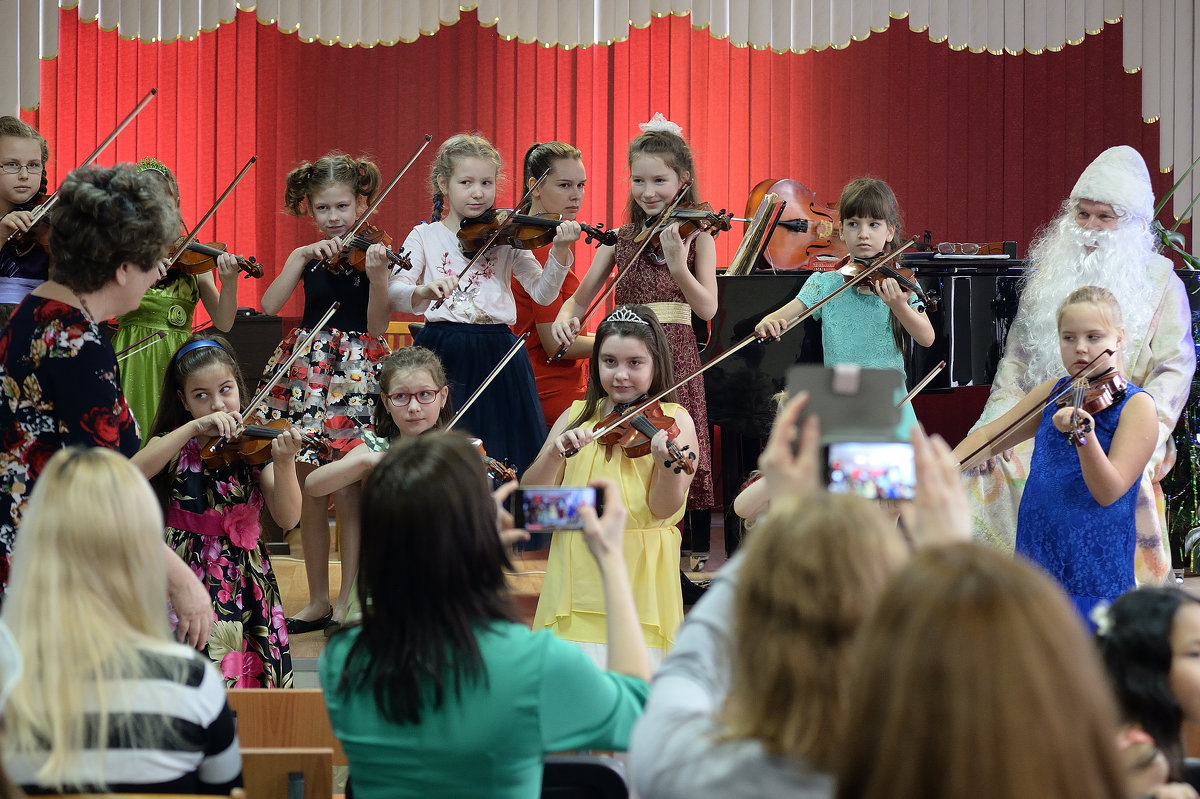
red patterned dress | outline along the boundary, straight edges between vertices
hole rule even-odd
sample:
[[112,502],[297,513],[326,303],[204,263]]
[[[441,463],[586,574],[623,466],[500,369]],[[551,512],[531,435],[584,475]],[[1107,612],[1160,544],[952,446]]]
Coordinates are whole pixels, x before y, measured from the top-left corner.
[[[674,381],[693,374],[700,368],[698,346],[690,320],[690,310],[685,312],[676,306],[687,304],[684,294],[673,278],[668,267],[658,263],[648,246],[615,287],[615,301],[618,305],[631,304],[649,304],[663,323],[674,365]],[[684,384],[678,389],[678,401],[691,415],[695,425],[698,444],[697,470],[689,491],[687,509],[705,509],[714,507],[714,495],[711,468],[711,449],[703,378],[699,377]],[[632,223],[622,227],[615,251],[616,264],[623,269],[640,245],[628,237],[634,229]],[[695,248],[691,247],[688,254],[687,267],[694,274]],[[681,321],[663,321],[675,314]],[[655,308],[656,303],[669,304]]]

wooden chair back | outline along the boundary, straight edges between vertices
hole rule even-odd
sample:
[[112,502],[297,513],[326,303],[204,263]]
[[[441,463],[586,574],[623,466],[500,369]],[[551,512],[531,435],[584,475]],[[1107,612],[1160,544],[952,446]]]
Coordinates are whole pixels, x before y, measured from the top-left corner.
[[[348,766],[346,755],[331,729],[321,689],[231,689],[226,692],[229,705],[237,717],[237,731],[241,748],[329,748],[332,752],[332,765]],[[252,792],[250,799],[256,799]]]
[[243,769],[243,779],[247,796],[253,799],[331,799],[333,786],[332,751],[328,748],[243,748],[241,750]]

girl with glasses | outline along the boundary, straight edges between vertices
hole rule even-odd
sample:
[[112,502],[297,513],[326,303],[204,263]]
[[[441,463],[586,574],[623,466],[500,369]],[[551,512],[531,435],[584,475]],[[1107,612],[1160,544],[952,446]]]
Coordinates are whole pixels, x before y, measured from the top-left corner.
[[47,187],[45,165],[48,160],[48,147],[46,141],[36,129],[14,116],[2,116],[0,120],[0,246],[0,325],[5,323],[15,307],[35,287],[47,279],[49,270],[49,254],[47,248],[9,239],[30,229],[33,221],[33,210],[46,199]]
[[389,446],[402,438],[414,436],[444,427],[454,415],[445,371],[437,355],[426,347],[410,346],[393,352],[381,362],[379,374],[380,394],[373,411],[374,431],[362,430],[363,442],[338,461],[321,466],[310,474],[304,484],[304,491],[313,496],[326,496],[347,486],[359,484],[382,459]]
[[[437,355],[426,347],[410,346],[393,352],[382,361],[379,372],[380,395],[373,411],[374,431],[362,430],[363,442],[338,461],[320,466],[309,475],[304,484],[305,493],[313,497],[324,497],[350,486],[359,486],[382,460],[390,446],[405,439],[443,428],[454,415],[445,371]],[[325,635],[330,636],[345,624],[357,621],[362,615],[356,586],[351,589],[343,622],[331,622],[325,626]]]

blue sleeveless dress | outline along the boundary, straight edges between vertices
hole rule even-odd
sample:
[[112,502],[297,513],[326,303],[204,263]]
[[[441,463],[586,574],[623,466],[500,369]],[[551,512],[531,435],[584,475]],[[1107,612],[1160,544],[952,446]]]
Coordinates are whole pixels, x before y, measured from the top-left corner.
[[[1053,404],[1042,412],[1029,473],[1017,515],[1016,551],[1037,564],[1060,583],[1091,629],[1096,629],[1088,614],[1101,602],[1110,602],[1134,586],[1134,551],[1136,539],[1135,512],[1139,481],[1135,481],[1120,499],[1108,507],[1101,506],[1086,488],[1076,448],[1050,421],[1058,408]],[[1095,434],[1107,454],[1126,401],[1144,390],[1129,383],[1125,398],[1094,415]],[[1069,379],[1065,377],[1054,386],[1057,393]]]

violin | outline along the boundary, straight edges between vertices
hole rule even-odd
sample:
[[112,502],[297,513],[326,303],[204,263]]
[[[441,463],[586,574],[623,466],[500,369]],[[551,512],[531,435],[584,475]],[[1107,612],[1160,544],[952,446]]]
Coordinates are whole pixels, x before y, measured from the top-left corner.
[[1123,400],[1125,396],[1128,383],[1115,367],[1102,374],[1091,378],[1079,377],[1072,382],[1072,392],[1063,394],[1056,398],[1057,408],[1072,407],[1072,429],[1067,435],[1069,441],[1076,446],[1087,445],[1087,434],[1092,433],[1092,425],[1087,419],[1083,419],[1078,415],[1081,410],[1093,415]]
[[647,220],[641,231],[634,231],[623,236],[627,240],[643,243],[648,239],[652,246],[658,247],[661,230],[673,221],[680,221],[679,232],[680,237],[685,239],[693,233],[698,231],[711,233],[715,238],[722,231],[730,230],[732,221],[748,222],[748,219],[737,218],[723,209],[717,213],[707,201],[694,205],[682,203],[668,210],[666,220],[661,219],[662,214]]
[[[837,211],[817,202],[816,195],[800,182],[789,179],[777,180],[769,179],[761,182],[753,188],[747,202],[746,217],[753,217],[767,193],[775,194],[785,205],[775,230],[769,238],[763,257],[772,268],[787,270],[802,269],[817,269],[818,258],[822,256],[845,257],[849,251],[840,236],[840,219]],[[785,233],[779,234],[778,228],[784,228]]]
[[[284,419],[277,419],[261,424],[247,424],[238,436],[232,438],[212,437],[202,440],[200,453],[203,463],[208,467],[214,469],[228,466],[239,461],[251,466],[262,465],[271,459],[271,444],[275,438],[289,430],[289,422]],[[306,435],[301,437],[305,445],[327,459],[333,459],[332,447],[327,441]]]
[[[872,291],[876,293],[881,282],[891,277],[904,289],[916,295],[924,307],[918,307],[918,311],[924,313],[927,308],[932,311],[937,310],[938,302],[936,298],[928,296],[914,280],[915,271],[899,264],[891,265],[884,264],[867,279]],[[855,278],[863,271],[871,266],[875,261],[857,258],[848,255],[835,267],[847,282]]]
[[474,438],[470,440],[475,446],[481,456],[487,476],[491,479],[505,483],[517,480],[517,472],[512,466],[488,456],[481,439]]
[[[558,213],[526,214],[517,213],[510,209],[498,209],[492,208],[477,217],[463,219],[457,234],[463,253],[468,256],[476,254],[499,229],[498,242],[518,249],[533,250],[550,244],[563,217]],[[616,231],[604,229],[603,224],[596,226],[579,223],[586,236],[586,244],[616,245],[617,237]]]
[[327,263],[327,268],[336,275],[353,269],[361,273],[365,271],[366,250],[374,244],[383,244],[386,249],[386,255],[393,270],[398,269],[411,269],[413,265],[405,251],[398,253],[390,249],[393,240],[388,233],[371,224],[365,224],[355,233],[344,241],[342,249],[338,256]]
[[24,258],[37,248],[49,254],[50,226],[46,217],[42,216],[35,221],[28,230],[20,232],[11,237],[10,241],[14,252],[19,257]]
[[667,446],[670,457],[663,465],[672,468],[675,474],[685,472],[690,475],[695,473],[696,452],[687,452],[689,445],[681,448],[674,441],[680,432],[674,417],[665,414],[659,402],[655,401],[644,408],[642,412],[627,419],[620,420],[631,405],[619,405],[608,415],[593,426],[594,431],[604,431],[595,440],[608,447],[608,457],[611,457],[611,447],[620,446],[628,458],[643,457],[651,452],[651,440],[660,431],[666,431],[668,437]]
[[[218,242],[203,244],[191,241],[177,259],[175,256],[178,252],[178,241],[167,256],[173,260],[172,267],[191,275],[203,274],[216,269],[218,257],[227,251],[226,244]],[[245,272],[249,277],[262,278],[264,273],[262,267],[253,256],[245,257],[234,254],[239,271]]]

